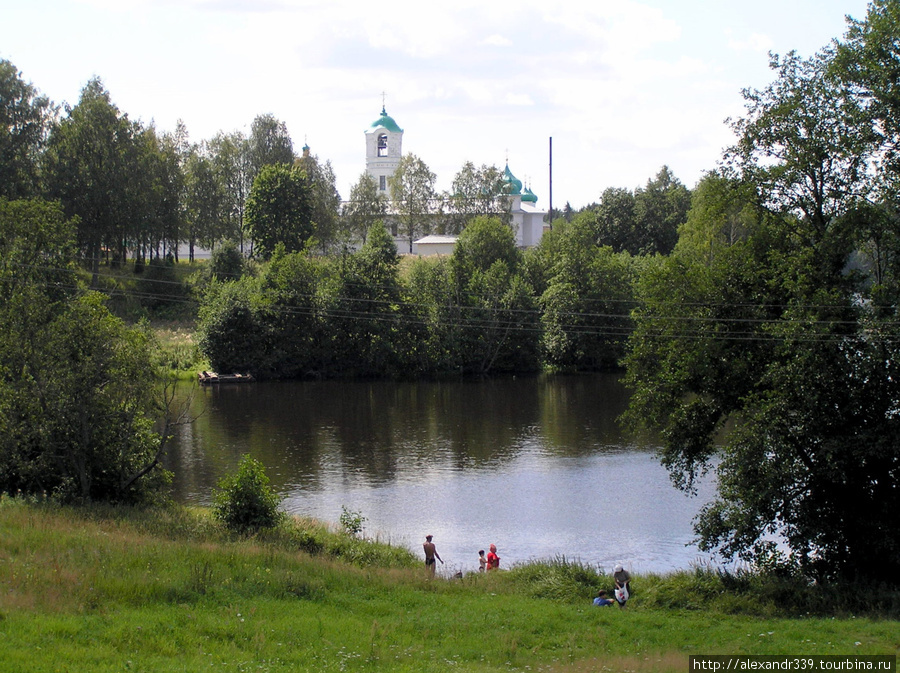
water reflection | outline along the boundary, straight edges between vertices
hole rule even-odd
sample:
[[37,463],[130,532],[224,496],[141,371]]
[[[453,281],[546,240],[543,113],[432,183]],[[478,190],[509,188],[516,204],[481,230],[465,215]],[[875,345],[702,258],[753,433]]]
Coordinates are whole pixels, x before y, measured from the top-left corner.
[[284,382],[211,387],[198,390],[193,404],[199,420],[180,431],[167,466],[175,472],[174,495],[181,501],[208,504],[214,484],[247,453],[262,461],[288,510],[336,522],[343,506],[365,514],[367,532],[420,550],[421,538],[432,532],[449,570],[477,568],[477,550],[497,542],[505,562],[565,555],[609,567],[618,559],[638,570],[663,571],[687,566],[698,556],[695,548],[685,546],[692,538],[690,521],[711,491],[711,483],[701,484],[700,499],[690,500],[674,489],[654,457],[652,437],[639,442],[623,435],[616,421],[628,401],[616,375],[509,378],[479,382]]

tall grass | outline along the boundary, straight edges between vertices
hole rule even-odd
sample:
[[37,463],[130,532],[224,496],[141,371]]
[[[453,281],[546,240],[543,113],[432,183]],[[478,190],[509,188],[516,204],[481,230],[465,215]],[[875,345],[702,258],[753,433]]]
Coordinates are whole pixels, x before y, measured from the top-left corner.
[[197,372],[209,368],[208,361],[203,357],[195,340],[193,323],[166,322],[166,323],[153,323],[152,328],[159,347],[157,354],[158,366],[178,374],[187,373],[194,377]]
[[[635,576],[635,596],[625,609],[592,607],[589,600],[598,588],[608,588],[611,578],[600,570],[562,557],[485,575],[474,573],[459,579],[431,579],[408,550],[356,538],[307,519],[292,519],[262,535],[236,535],[218,524],[206,510],[175,507],[154,510],[102,507],[72,509],[0,497],[0,671],[448,671],[513,671],[686,670],[689,653],[729,653],[890,654],[898,649],[898,624],[880,612],[800,618],[732,612],[722,596],[757,595],[751,583],[735,592],[725,584],[750,579],[721,576],[709,569],[670,576]],[[701,580],[706,583],[703,600],[691,606],[682,599]]]

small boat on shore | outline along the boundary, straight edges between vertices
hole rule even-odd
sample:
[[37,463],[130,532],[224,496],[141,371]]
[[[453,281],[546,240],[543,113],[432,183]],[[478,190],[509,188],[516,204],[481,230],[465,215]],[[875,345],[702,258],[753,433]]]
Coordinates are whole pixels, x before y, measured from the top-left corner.
[[241,382],[250,382],[254,381],[254,377],[248,373],[242,374],[238,373],[230,374],[219,374],[215,372],[203,371],[198,373],[198,380],[200,384],[232,383]]

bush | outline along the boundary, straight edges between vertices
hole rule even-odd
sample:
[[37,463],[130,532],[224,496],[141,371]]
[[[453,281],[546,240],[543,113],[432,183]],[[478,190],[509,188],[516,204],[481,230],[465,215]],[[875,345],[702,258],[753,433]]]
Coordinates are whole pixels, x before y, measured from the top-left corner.
[[346,533],[352,536],[358,536],[363,532],[364,522],[368,519],[363,516],[361,511],[352,511],[347,509],[346,506],[342,506],[342,513],[340,517],[340,522]]
[[244,271],[245,260],[236,243],[232,241],[224,241],[213,250],[208,267],[209,275],[214,277],[223,282],[227,282],[239,279],[243,275]]
[[[150,311],[178,313],[187,297],[185,287],[180,280],[175,270],[174,263],[169,257],[165,259],[154,259],[144,268],[142,276],[137,283],[137,291],[140,297],[141,305]],[[136,264],[134,273],[138,273],[138,268]]]
[[279,509],[281,499],[269,488],[269,480],[261,463],[245,454],[240,463],[237,474],[225,477],[219,482],[218,489],[214,496],[214,516],[229,528],[241,532],[249,532],[267,528],[274,528],[282,521],[284,514]]

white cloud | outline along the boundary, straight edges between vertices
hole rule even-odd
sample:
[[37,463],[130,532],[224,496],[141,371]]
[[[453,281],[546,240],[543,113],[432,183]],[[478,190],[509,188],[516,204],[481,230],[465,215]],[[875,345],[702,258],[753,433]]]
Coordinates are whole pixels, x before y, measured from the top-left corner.
[[505,100],[507,104],[515,106],[533,106],[534,102],[530,95],[523,93],[507,93]]
[[729,36],[728,47],[737,52],[754,52],[767,53],[774,48],[774,41],[767,35],[759,33],[754,33],[739,39]]
[[763,52],[792,49],[799,35],[822,45],[842,32],[844,12],[863,16],[867,0],[796,0],[775,27],[769,18],[777,0],[760,0],[766,7],[753,8],[672,0],[556,0],[521,0],[514,5],[470,0],[388,0],[380,4],[350,0],[43,0],[11,4],[0,27],[1,57],[10,59],[34,85],[55,100],[77,101],[77,91],[93,73],[102,78],[116,103],[134,119],[155,119],[162,130],[171,130],[178,118],[184,119],[195,142],[232,129],[248,128],[255,115],[270,112],[286,122],[298,146],[306,139],[322,159],[332,159],[344,195],[364,168],[363,128],[377,116],[386,90],[388,110],[405,130],[404,148],[418,153],[447,184],[464,161],[502,164],[507,151],[515,174],[533,176],[536,192],[542,189],[548,135],[554,137],[561,198],[577,206],[596,198],[605,186],[637,186],[667,162],[688,185],[717,161],[727,130],[721,120],[742,111],[740,87],[761,86],[771,78]]
[[504,36],[498,34],[494,34],[482,40],[481,44],[491,46],[508,47],[513,45],[513,41]]

